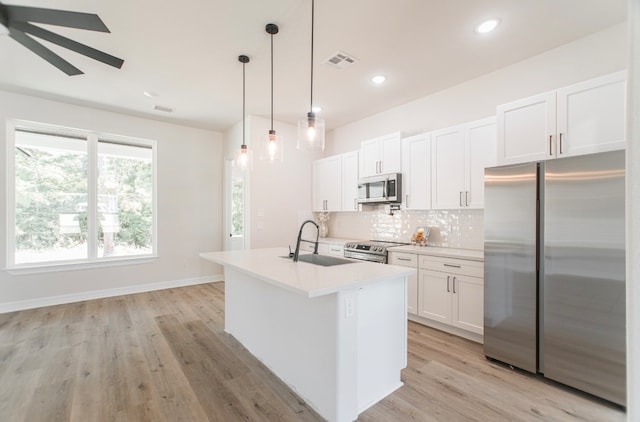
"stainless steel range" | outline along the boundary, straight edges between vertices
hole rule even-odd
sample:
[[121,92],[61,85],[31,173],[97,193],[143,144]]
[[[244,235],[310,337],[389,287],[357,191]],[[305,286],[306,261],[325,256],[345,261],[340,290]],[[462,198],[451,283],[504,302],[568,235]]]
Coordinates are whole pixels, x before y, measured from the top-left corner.
[[367,261],[383,263],[387,263],[388,248],[395,246],[407,245],[408,243],[385,241],[380,241],[370,240],[372,241],[351,242],[344,244],[344,257],[346,258],[357,259]]

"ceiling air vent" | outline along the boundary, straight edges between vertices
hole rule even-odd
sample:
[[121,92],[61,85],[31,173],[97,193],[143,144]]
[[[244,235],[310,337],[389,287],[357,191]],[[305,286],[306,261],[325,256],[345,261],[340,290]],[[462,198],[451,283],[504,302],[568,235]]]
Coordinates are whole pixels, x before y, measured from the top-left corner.
[[352,65],[358,60],[344,52],[338,51],[326,60],[324,63],[330,66],[341,70]]
[[154,110],[159,111],[170,113],[173,112],[173,108],[158,105],[154,105]]

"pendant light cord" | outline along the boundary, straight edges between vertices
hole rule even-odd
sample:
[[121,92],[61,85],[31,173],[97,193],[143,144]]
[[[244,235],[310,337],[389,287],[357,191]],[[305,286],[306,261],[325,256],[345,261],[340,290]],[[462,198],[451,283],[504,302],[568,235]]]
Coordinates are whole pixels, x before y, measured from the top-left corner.
[[274,70],[273,61],[274,63],[273,56],[273,34],[271,34],[271,131],[273,131],[273,118],[274,90],[274,73],[273,68]]
[[243,124],[242,133],[243,141],[242,146],[245,146],[245,95],[245,64],[243,61],[243,113],[242,120]]
[[311,81],[310,88],[311,86],[310,93],[310,111],[313,112],[313,78],[314,46],[314,8],[315,10],[314,4],[314,0],[312,0],[311,27]]

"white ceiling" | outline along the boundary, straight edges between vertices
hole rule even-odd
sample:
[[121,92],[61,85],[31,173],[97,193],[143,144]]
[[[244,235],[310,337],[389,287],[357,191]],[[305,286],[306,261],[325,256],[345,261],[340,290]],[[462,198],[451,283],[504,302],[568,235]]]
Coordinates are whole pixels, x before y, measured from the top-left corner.
[[[264,28],[267,23],[277,23],[281,32],[274,36],[275,78],[275,119],[292,123],[309,112],[311,0],[188,0],[180,2],[149,0],[6,0],[5,4],[32,6],[97,13],[111,30],[110,34],[54,27],[48,29],[124,59],[124,67],[119,70],[44,42],[47,46],[84,71],[84,75],[69,77],[6,36],[0,38],[0,89],[25,93],[215,130],[224,130],[242,119],[242,66],[236,58],[240,53],[250,56],[251,62],[246,65],[247,114],[268,116],[270,104],[269,37]],[[331,129],[438,91],[622,22],[626,19],[628,0],[316,0],[314,88],[314,103],[322,106],[327,128]],[[359,59],[351,68],[337,70],[322,63],[339,49]],[[493,33],[482,36],[474,32],[475,25],[489,17],[499,17],[503,23]],[[382,72],[389,78],[383,86],[373,86],[369,77]],[[171,114],[151,110],[154,104],[174,108]],[[143,95],[144,90],[159,93],[158,97],[151,99]]]

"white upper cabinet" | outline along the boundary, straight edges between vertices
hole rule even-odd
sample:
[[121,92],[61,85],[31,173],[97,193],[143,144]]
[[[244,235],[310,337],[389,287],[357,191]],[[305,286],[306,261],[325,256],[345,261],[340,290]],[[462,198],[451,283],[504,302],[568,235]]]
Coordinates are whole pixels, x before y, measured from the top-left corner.
[[497,165],[496,156],[496,119],[492,117],[467,124],[465,151],[466,163],[465,168],[468,172],[465,197],[465,203],[466,207],[479,209],[484,208],[484,172],[485,168]]
[[465,140],[464,125],[461,125],[432,132],[432,205],[434,209],[457,209],[464,207],[465,177]]
[[341,211],[342,207],[342,161],[340,155],[337,155],[314,161],[313,166],[313,186],[312,199],[313,211],[319,212],[324,211]]
[[359,211],[357,200],[358,194],[358,168],[359,164],[358,159],[358,151],[354,151],[352,152],[342,154],[342,211]]
[[434,209],[484,208],[484,168],[496,165],[496,122],[494,117],[480,120],[433,132],[431,144],[432,164],[432,181],[431,204]]
[[625,72],[619,72],[610,75],[570,86],[557,91],[557,124],[558,142],[556,152],[557,156],[572,156],[605,151],[625,149],[625,93],[626,89]]
[[498,106],[497,113],[498,164],[510,164],[528,162],[620,149],[624,149],[625,103],[625,72],[618,72],[613,74],[576,84],[565,88]]
[[424,210],[431,209],[431,134],[427,133],[406,138],[402,140],[402,167],[403,179],[402,183],[403,195],[403,209],[408,210]]
[[374,176],[379,174],[392,173],[397,173],[401,171],[401,133],[398,132],[362,142],[359,159],[359,176],[362,177]]

